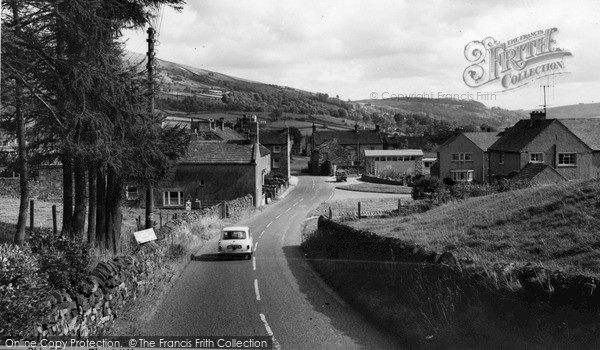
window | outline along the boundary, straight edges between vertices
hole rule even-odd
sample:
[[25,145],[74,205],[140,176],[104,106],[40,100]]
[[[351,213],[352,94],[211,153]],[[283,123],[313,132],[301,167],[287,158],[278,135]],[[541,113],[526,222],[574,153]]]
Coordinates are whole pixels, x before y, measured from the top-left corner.
[[246,239],[246,232],[242,231],[224,231],[223,234],[223,240]]
[[576,160],[576,153],[559,153],[558,156],[558,165],[561,166],[575,166],[577,165]]
[[474,171],[472,170],[451,170],[452,180],[459,182],[469,182],[473,181],[473,175]]
[[542,153],[530,153],[530,162],[533,163],[543,163],[544,161],[544,154]]
[[472,161],[472,153],[453,153],[451,156],[451,161]]
[[273,148],[273,152],[276,153],[281,153],[281,146],[274,146]]
[[500,152],[499,159],[499,164],[504,164],[504,153],[502,152]]
[[376,161],[380,161],[380,157],[374,157],[375,162]]
[[164,192],[163,193],[163,205],[166,206],[182,206],[184,202],[183,197],[183,192],[181,191],[166,191]]
[[138,190],[137,186],[127,186],[126,189],[126,200],[137,200],[138,198]]
[[423,164],[425,168],[430,168],[432,163],[433,162],[428,161],[424,161]]
[[412,161],[416,160],[416,156],[410,156],[410,161]]
[[280,168],[280,160],[278,159],[273,159],[273,162],[272,167],[275,169]]

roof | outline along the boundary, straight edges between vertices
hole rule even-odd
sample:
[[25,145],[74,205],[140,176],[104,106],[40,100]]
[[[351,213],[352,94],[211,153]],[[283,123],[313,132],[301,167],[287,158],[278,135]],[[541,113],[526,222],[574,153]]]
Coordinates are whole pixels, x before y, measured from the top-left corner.
[[262,144],[267,144],[271,145],[272,144],[279,145],[279,144],[283,145],[287,144],[288,138],[286,130],[260,130],[259,141]]
[[365,150],[364,152],[366,157],[381,156],[423,156],[424,154],[422,150],[412,149],[400,149],[398,150]]
[[461,135],[463,135],[472,142],[478,147],[485,152],[491,146],[497,141],[500,137],[497,132],[466,132]]
[[577,137],[590,148],[595,151],[600,151],[600,118],[575,118],[571,119],[560,119],[559,122],[563,124],[568,129]]
[[543,119],[532,121],[529,119],[524,119],[517,122],[514,126],[509,129],[494,143],[487,149],[491,150],[509,152],[518,152],[522,149],[540,134],[544,130],[550,125],[556,121],[556,119]]
[[341,145],[355,145],[358,143],[362,145],[369,144],[375,144],[379,145],[383,144],[379,132],[369,130],[365,131],[319,131],[312,133],[315,140],[315,146],[327,141],[337,140],[337,143]]
[[247,226],[231,226],[229,227],[225,227],[221,230],[224,231],[249,231],[249,227]]
[[509,177],[511,179],[509,180],[530,182],[538,175],[544,171],[548,169],[564,179],[564,177],[554,169],[550,165],[542,163],[529,163],[524,167],[522,168],[520,172],[514,175]]
[[[190,142],[187,152],[178,163],[197,164],[251,164],[254,160],[254,152],[256,145],[248,141],[242,142],[204,141],[199,141],[195,140]],[[260,146],[260,155],[264,156],[271,153],[265,146]]]

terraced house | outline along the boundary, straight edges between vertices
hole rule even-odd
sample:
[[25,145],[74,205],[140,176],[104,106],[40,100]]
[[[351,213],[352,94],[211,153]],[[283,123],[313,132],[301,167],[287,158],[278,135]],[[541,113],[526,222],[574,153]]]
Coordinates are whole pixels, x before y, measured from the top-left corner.
[[520,178],[524,180],[534,180],[541,183],[549,183],[567,180],[600,178],[600,118],[556,119],[547,119],[544,112],[532,112],[530,119],[521,120],[503,134],[494,144],[489,147],[489,178],[494,179],[504,177]]

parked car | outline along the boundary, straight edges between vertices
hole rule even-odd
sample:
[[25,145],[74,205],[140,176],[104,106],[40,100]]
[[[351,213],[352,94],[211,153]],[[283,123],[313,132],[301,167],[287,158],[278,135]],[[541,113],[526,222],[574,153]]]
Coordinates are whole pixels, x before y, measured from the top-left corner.
[[347,181],[347,174],[345,170],[339,170],[337,171],[336,172],[336,181],[338,182]]
[[221,258],[225,256],[243,256],[249,259],[252,257],[253,251],[253,239],[248,226],[233,226],[223,228],[218,244],[218,257]]

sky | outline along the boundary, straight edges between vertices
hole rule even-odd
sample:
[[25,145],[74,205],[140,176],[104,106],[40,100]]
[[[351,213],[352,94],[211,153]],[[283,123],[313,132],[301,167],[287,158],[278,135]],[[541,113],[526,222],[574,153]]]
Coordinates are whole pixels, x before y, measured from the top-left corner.
[[[363,100],[407,96],[430,98],[447,97],[476,100],[490,107],[496,106],[509,109],[539,109],[544,100],[543,85],[547,85],[546,102],[548,107],[600,101],[600,0],[465,1],[354,0],[188,0],[181,13],[165,7],[162,18],[154,25],[159,31],[157,57],[164,60],[251,80],[337,96],[344,100]],[[552,47],[562,49],[572,54],[562,58],[563,66],[560,70],[547,70],[563,74],[551,75],[544,71],[534,76],[541,78],[508,91],[498,80],[481,87],[468,87],[462,75],[472,63],[464,56],[467,44],[491,37],[501,44],[530,33],[556,27]],[[127,50],[142,53],[147,51],[146,30],[124,32]]]

